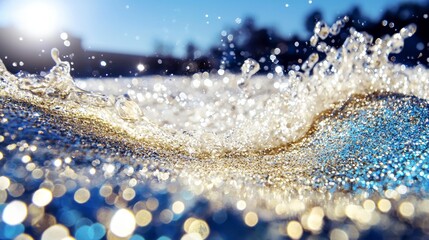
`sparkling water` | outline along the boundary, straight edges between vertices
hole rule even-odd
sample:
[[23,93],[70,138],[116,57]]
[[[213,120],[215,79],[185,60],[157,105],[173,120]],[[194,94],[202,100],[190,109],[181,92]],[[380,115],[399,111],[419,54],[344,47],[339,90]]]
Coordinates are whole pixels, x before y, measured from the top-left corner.
[[318,49],[302,65],[286,74],[258,75],[259,63],[251,58],[244,62],[241,75],[220,71],[216,74],[199,73],[187,78],[178,76],[108,79],[72,79],[69,63],[61,60],[58,50],[51,50],[55,65],[46,76],[23,73],[12,75],[0,61],[0,102],[1,110],[0,157],[0,238],[41,239],[137,239],[236,239],[254,236],[273,239],[287,237],[294,239],[319,235],[336,239],[374,238],[381,235],[387,238],[410,236],[424,238],[428,235],[429,203],[427,196],[429,185],[428,130],[429,114],[429,71],[422,66],[408,67],[390,62],[387,55],[402,51],[405,39],[412,36],[417,28],[412,24],[383,39],[374,39],[368,34],[351,29],[343,45],[338,49],[323,41],[330,35],[338,35],[348,18],[343,18],[330,27],[324,22],[317,23],[310,44]]

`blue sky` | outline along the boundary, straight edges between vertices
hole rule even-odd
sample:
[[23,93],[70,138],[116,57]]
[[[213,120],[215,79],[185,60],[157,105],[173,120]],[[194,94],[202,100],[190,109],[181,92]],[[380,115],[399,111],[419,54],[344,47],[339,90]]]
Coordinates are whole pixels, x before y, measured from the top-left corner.
[[161,41],[170,45],[177,56],[183,54],[187,42],[192,41],[203,50],[218,41],[221,31],[237,24],[237,19],[243,19],[247,16],[253,16],[258,26],[265,26],[274,27],[281,35],[304,34],[304,20],[309,13],[317,9],[321,10],[327,23],[332,23],[336,16],[345,12],[354,6],[359,6],[365,16],[375,19],[384,11],[393,7],[402,2],[425,2],[425,0],[362,0],[358,1],[348,0],[246,0],[114,0],[0,0],[0,26],[15,26],[37,37],[59,37],[57,32],[65,32],[83,38],[84,47],[96,50],[101,50],[139,54],[149,54],[153,53],[156,41]]

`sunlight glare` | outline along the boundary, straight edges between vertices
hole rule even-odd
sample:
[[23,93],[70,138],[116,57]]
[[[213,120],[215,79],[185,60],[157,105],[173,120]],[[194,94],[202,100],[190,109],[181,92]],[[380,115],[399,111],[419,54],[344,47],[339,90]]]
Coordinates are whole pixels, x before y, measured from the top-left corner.
[[22,8],[19,14],[15,15],[17,16],[16,22],[19,28],[31,35],[39,37],[48,35],[53,33],[57,25],[58,19],[57,10],[54,5],[42,2],[34,2],[27,5]]

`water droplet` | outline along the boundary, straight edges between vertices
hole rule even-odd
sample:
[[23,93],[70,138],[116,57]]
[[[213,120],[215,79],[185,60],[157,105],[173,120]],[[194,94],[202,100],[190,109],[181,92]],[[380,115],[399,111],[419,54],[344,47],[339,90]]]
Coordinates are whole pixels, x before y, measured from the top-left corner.
[[145,70],[145,66],[142,64],[138,64],[137,66],[137,70],[140,72],[144,71]]
[[316,34],[314,35],[310,38],[310,45],[314,47],[315,47],[318,41],[319,40],[317,35]]
[[392,37],[387,43],[388,49],[389,49],[391,53],[400,53],[404,46],[404,40],[401,36],[401,34],[397,33],[392,36]]
[[314,30],[314,32],[317,36],[323,40],[327,38],[329,34],[330,30],[328,25],[324,22],[322,21],[320,21],[316,23]]
[[67,239],[69,236],[69,230],[64,225],[58,224],[56,224],[46,229],[43,233],[41,237],[42,240],[50,240],[63,239]]
[[16,200],[15,200],[11,202],[4,208],[2,215],[2,219],[4,223],[11,225],[15,225],[19,224],[23,222],[27,216],[27,206],[24,202]]
[[57,65],[59,65],[61,62],[59,55],[59,50],[57,48],[53,48],[51,51],[51,56],[53,60],[54,60]]
[[289,222],[286,228],[287,235],[291,238],[293,239],[297,239],[301,238],[302,234],[303,234],[303,229],[300,223],[296,221],[292,221],[290,222]]
[[241,68],[242,74],[244,76],[252,77],[250,76],[252,76],[260,70],[260,68],[259,64],[256,60],[252,59],[248,58],[250,59],[245,60],[244,63]]
[[119,237],[124,238],[129,236],[134,232],[136,225],[136,220],[134,214],[130,211],[126,209],[119,209],[113,216],[110,223],[110,229],[113,234]]
[[402,37],[403,38],[407,38],[413,36],[417,30],[417,28],[416,24],[410,24],[400,30],[400,34]]
[[383,27],[387,26],[388,22],[387,20],[383,20],[382,22],[382,26],[385,26]]
[[342,20],[338,20],[331,26],[330,30],[330,34],[334,36],[339,34],[341,30],[344,25],[344,21]]
[[66,40],[67,40],[69,36],[68,35],[66,32],[62,32],[60,35],[60,38],[65,41]]
[[252,227],[256,226],[256,225],[258,222],[258,215],[254,212],[251,211],[249,212],[244,215],[244,221],[247,226]]
[[142,115],[143,115],[141,110],[137,103],[133,101],[126,95],[123,95],[116,98],[115,107],[117,113],[122,119],[127,120],[134,121],[139,120]]
[[317,50],[320,52],[325,52],[325,53],[329,51],[329,46],[324,42],[320,42],[317,46]]
[[[53,67],[50,72],[50,75],[53,75],[54,78],[59,78],[67,76],[69,76],[70,70],[70,65],[69,63],[65,61],[61,61],[60,57],[59,56],[59,51],[57,48],[53,48],[51,51],[51,56],[54,61],[56,64],[57,65]],[[73,82],[73,80],[69,77],[71,81]],[[48,73],[47,77],[47,79],[49,75]]]
[[52,192],[49,190],[45,188],[40,188],[33,194],[32,201],[35,205],[39,207],[43,207],[47,205],[52,201],[53,197]]
[[203,220],[199,219],[194,219],[190,224],[187,232],[190,233],[197,233],[202,237],[200,238],[205,239],[209,236],[210,232],[210,229],[207,223]]
[[240,88],[243,89],[247,87],[248,83],[248,79],[260,70],[260,66],[258,62],[256,60],[252,59],[248,58],[250,59],[245,60],[241,68],[242,76],[238,81],[237,83]]
[[304,63],[302,66],[302,68],[304,71],[308,71],[312,69],[314,66],[319,60],[319,55],[316,53],[312,53]]
[[150,224],[152,220],[152,215],[150,211],[144,209],[139,211],[136,214],[136,222],[138,226],[143,227],[144,227]]

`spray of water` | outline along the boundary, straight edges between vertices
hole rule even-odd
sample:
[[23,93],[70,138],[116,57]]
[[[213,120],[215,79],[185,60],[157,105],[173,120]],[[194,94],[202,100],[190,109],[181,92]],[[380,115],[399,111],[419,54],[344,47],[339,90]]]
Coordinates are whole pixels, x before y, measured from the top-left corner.
[[[144,141],[148,144],[181,150],[186,153],[216,156],[233,153],[243,154],[281,148],[302,138],[308,131],[319,114],[337,104],[345,101],[354,94],[368,94],[378,91],[393,92],[414,95],[428,100],[429,79],[427,70],[420,66],[411,69],[401,65],[391,63],[388,58],[389,54],[401,52],[405,39],[416,33],[416,26],[412,24],[402,29],[398,33],[375,40],[367,33],[349,29],[349,36],[338,50],[323,41],[330,35],[337,35],[349,19],[346,17],[337,21],[330,28],[325,22],[318,22],[309,41],[318,50],[307,58],[299,68],[289,71],[287,75],[270,78],[261,75],[253,76],[260,69],[257,60],[249,59],[244,62],[241,75],[225,74],[219,75],[197,74],[191,78],[185,77],[178,77],[166,79],[152,78],[135,80],[126,94],[114,92],[119,83],[105,79],[103,85],[111,87],[111,91],[100,93],[93,90],[97,88],[87,84],[89,91],[79,87],[70,75],[70,65],[61,59],[58,50],[52,50],[52,57],[56,64],[45,77],[21,73],[16,76],[9,73],[0,62],[1,94],[28,101],[35,105],[60,106],[64,113],[71,117],[82,116],[100,119],[115,128],[120,129],[138,141]],[[320,56],[320,52],[327,56],[323,60]],[[94,86],[98,84],[94,79]]]

